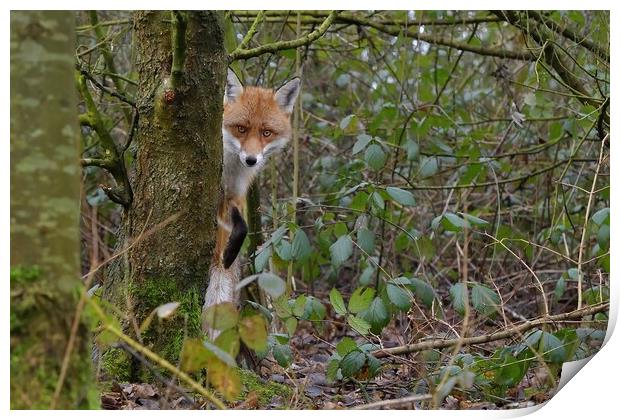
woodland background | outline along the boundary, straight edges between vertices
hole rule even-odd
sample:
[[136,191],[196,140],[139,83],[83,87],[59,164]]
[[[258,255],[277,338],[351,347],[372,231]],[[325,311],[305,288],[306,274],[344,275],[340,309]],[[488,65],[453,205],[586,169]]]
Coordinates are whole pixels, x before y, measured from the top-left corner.
[[[609,296],[609,101],[609,12],[599,11],[526,12],[512,11],[329,11],[133,12],[11,12],[11,405],[15,408],[439,408],[450,409],[522,407],[548,400],[556,387],[562,362],[594,354],[605,336]],[[271,161],[251,192],[248,219],[251,233],[243,252],[245,283],[242,308],[223,306],[215,312],[200,314],[213,242],[215,204],[220,194],[222,86],[229,64],[246,84],[276,87],[297,74],[304,82],[293,120],[295,136],[284,153]],[[214,344],[201,337],[202,321],[226,331]]]

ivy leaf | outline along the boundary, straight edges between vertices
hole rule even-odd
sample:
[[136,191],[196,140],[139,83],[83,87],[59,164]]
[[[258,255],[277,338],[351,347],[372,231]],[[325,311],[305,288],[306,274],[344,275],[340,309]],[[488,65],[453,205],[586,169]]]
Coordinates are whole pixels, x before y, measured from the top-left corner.
[[331,256],[332,265],[337,268],[350,258],[353,252],[353,248],[351,239],[349,235],[343,235],[333,244],[329,248]]
[[371,194],[370,199],[371,202],[373,206],[380,210],[384,210],[385,208],[385,203],[383,198],[379,192],[376,191]]
[[360,287],[355,290],[350,298],[348,308],[351,313],[356,314],[368,308],[373,299],[376,291],[372,288],[368,288]]
[[497,293],[493,290],[483,285],[479,284],[475,284],[472,289],[472,304],[475,309],[482,314],[486,316],[489,316],[497,311],[497,309],[500,303],[500,299]]
[[405,144],[404,146],[407,152],[407,158],[410,162],[414,160],[418,157],[419,153],[419,146],[417,142],[410,140],[408,140]]
[[258,280],[258,285],[268,294],[275,299],[282,295],[286,290],[286,283],[279,277],[271,273],[260,273]]
[[366,356],[363,352],[359,351],[354,351],[347,354],[340,362],[340,367],[343,377],[351,377],[358,373],[364,365],[366,361]]
[[301,317],[304,315],[307,299],[305,295],[299,295],[295,300],[293,307],[293,314],[297,317]]
[[411,307],[411,301],[409,296],[402,286],[400,287],[392,283],[388,283],[386,288],[388,297],[393,304],[401,310],[406,311]]
[[545,332],[543,330],[541,340],[541,348],[544,353],[544,359],[550,362],[555,363],[561,363],[566,361],[566,350],[562,341],[551,333]]
[[370,168],[376,171],[382,169],[385,164],[387,158],[385,153],[381,147],[376,144],[371,144],[366,150],[364,158],[366,162]]
[[340,293],[337,289],[333,288],[330,292],[329,296],[330,302],[336,313],[342,315],[346,314],[346,307],[343,299],[341,294]]
[[602,208],[604,209],[599,210],[592,215],[591,220],[598,225],[609,224],[608,220],[610,213],[610,208]]
[[410,192],[399,188],[393,187],[386,187],[386,191],[391,198],[395,201],[405,206],[415,206],[415,200],[413,194]]

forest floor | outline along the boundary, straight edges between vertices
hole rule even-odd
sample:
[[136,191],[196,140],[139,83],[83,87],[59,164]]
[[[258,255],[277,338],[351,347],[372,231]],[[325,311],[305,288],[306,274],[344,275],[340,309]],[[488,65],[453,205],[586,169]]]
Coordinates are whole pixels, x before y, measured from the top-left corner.
[[[363,408],[420,409],[429,408],[430,397],[419,385],[418,378],[426,376],[422,364],[413,357],[400,357],[393,363],[385,359],[381,374],[371,380],[352,380],[329,383],[326,377],[328,359],[334,351],[335,345],[346,334],[346,328],[339,327],[337,323],[331,323],[320,337],[310,324],[301,323],[297,332],[291,343],[294,353],[294,361],[289,368],[283,369],[271,357],[261,360],[256,373],[246,372],[242,377],[243,389],[241,397],[236,401],[228,404],[231,409],[346,409]],[[203,398],[180,386],[174,388],[161,384],[120,384],[114,383],[111,389],[101,394],[102,409],[209,409],[209,404]],[[527,374],[519,385],[509,390],[504,398],[491,402],[489,396],[470,392],[459,392],[456,388],[443,402],[440,409],[511,409],[528,407],[545,402],[553,396],[554,388],[548,385],[546,372],[541,369]],[[398,329],[387,327],[382,334],[382,345],[390,347],[402,344],[398,338],[402,336]],[[419,399],[410,397],[417,394]]]

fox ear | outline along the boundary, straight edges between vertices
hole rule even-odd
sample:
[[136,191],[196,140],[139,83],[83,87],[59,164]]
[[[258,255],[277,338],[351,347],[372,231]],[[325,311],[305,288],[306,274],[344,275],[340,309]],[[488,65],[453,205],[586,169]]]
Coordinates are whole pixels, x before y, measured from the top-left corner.
[[275,98],[280,106],[286,113],[291,114],[293,110],[295,102],[300,91],[301,82],[299,78],[294,78],[286,83],[275,92]]
[[235,73],[229,68],[228,70],[226,83],[225,88],[225,93],[224,98],[225,102],[233,102],[240,96],[243,91],[243,87],[241,83]]

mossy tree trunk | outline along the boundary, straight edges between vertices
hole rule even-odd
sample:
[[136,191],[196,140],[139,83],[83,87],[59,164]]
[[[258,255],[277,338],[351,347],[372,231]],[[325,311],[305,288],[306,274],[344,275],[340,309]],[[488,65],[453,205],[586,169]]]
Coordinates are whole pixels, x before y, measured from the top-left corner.
[[[137,141],[136,167],[131,182],[134,194],[133,201],[124,218],[117,252],[130,246],[129,252],[116,260],[109,271],[104,288],[104,298],[137,322],[125,322],[125,331],[135,337],[136,331],[132,325],[138,325],[159,305],[170,302],[178,302],[182,305],[171,320],[155,321],[140,337],[146,345],[170,361],[177,361],[184,335],[195,336],[201,333],[200,314],[208,279],[208,271],[215,243],[217,203],[219,199],[222,158],[221,123],[227,61],[220,14],[210,11],[174,13],[159,12],[136,12],[134,18],[135,41],[138,55],[136,66],[139,77],[138,107],[140,119]],[[118,380],[135,380],[145,371],[134,364],[131,369],[118,350],[103,355],[103,368]]]
[[79,134],[77,110],[77,97],[74,86],[74,15],[70,12],[46,11],[13,11],[11,15],[11,142],[11,205],[11,407],[18,409],[40,409],[53,407],[67,409],[88,407],[88,391],[93,379],[91,366],[89,330],[84,323],[79,324],[64,383],[55,399],[54,395],[70,333],[80,289],[79,240],[80,189]]

